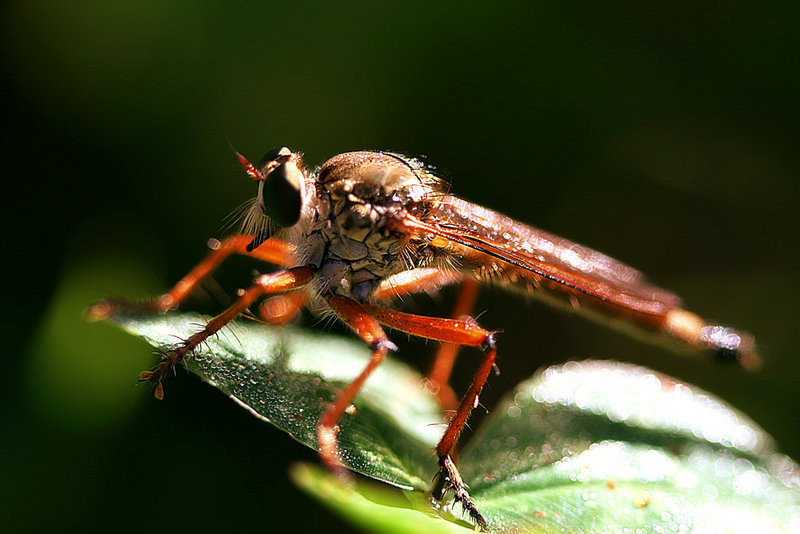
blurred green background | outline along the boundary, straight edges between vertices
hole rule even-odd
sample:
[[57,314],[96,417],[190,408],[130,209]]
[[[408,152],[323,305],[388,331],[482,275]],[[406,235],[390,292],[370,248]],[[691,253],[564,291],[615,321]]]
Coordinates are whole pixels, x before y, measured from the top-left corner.
[[[2,73],[6,107],[2,159],[9,249],[4,256],[4,375],[0,469],[0,513],[4,531],[114,531],[350,530],[287,483],[286,466],[315,455],[183,372],[167,383],[167,400],[159,404],[134,379],[154,361],[148,346],[104,324],[85,324],[80,315],[86,305],[108,293],[140,298],[164,291],[204,255],[206,239],[223,235],[223,218],[256,191],[233,157],[227,141],[254,161],[275,144],[303,151],[312,166],[341,151],[369,148],[428,156],[461,196],[621,258],[683,296],[689,308],[757,335],[767,365],[758,375],[674,355],[563,313],[492,292],[483,293],[478,306],[483,326],[501,329],[501,376],[492,378],[481,401],[490,408],[502,393],[546,363],[582,358],[612,358],[646,365],[709,389],[746,412],[777,438],[781,450],[800,458],[797,323],[800,247],[797,219],[800,188],[800,8],[793,2],[603,4],[555,7],[543,3],[429,2],[380,3],[76,2],[9,1],[2,6]],[[228,294],[249,281],[254,264],[236,259],[215,278]],[[431,348],[400,337],[401,356],[424,369]],[[464,351],[455,380],[463,388],[478,360],[476,352]],[[219,309],[219,290],[194,298],[187,307],[207,312]],[[411,309],[444,315],[450,304],[420,297]]]

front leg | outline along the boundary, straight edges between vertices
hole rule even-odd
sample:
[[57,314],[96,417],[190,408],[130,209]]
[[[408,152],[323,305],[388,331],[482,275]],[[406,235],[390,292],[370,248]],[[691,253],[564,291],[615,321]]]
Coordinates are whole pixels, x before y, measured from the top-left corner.
[[256,301],[265,295],[283,292],[302,287],[309,283],[313,275],[313,271],[307,267],[299,267],[284,271],[262,275],[247,289],[242,292],[240,297],[228,308],[220,314],[208,321],[203,329],[193,334],[179,346],[165,354],[162,361],[152,370],[142,372],[140,376],[141,380],[149,382],[154,388],[156,398],[160,399],[164,397],[162,382],[164,376],[188,354],[207,339],[233,320],[246,310]]
[[230,256],[234,254],[246,255],[275,265],[288,266],[294,254],[294,246],[273,238],[259,244],[254,249],[250,246],[256,242],[254,236],[238,235],[226,238],[222,243],[212,239],[211,244],[212,251],[166,293],[158,297],[137,302],[114,298],[106,299],[90,307],[86,312],[86,317],[91,321],[102,320],[121,312],[132,311],[148,313],[152,312],[165,313],[178,307],[201,282],[207,278]]

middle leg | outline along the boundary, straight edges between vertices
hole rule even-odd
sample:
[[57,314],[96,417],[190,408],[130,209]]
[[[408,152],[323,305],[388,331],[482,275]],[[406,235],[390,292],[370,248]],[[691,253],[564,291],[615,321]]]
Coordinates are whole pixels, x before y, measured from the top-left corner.
[[[472,312],[479,288],[478,281],[456,271],[434,268],[417,268],[399,273],[384,280],[371,295],[373,302],[384,302],[417,293],[436,293],[445,285],[460,284],[459,293],[451,317],[456,320],[469,316]],[[437,396],[444,411],[455,410],[458,400],[449,384],[449,380],[460,345],[456,343],[443,342],[437,351],[425,384],[427,389]]]
[[395,329],[420,337],[454,344],[478,347],[483,351],[484,357],[468,390],[462,398],[437,447],[440,468],[439,479],[434,489],[434,498],[441,499],[447,491],[452,490],[455,498],[481,528],[486,528],[486,522],[469,495],[452,458],[455,447],[473,409],[477,404],[479,395],[495,363],[496,355],[496,347],[493,333],[482,328],[473,319],[450,319],[427,317],[385,309],[365,306],[365,310],[380,323]]
[[344,389],[340,392],[334,401],[322,415],[317,425],[317,438],[320,457],[323,463],[333,471],[343,474],[342,465],[338,449],[337,428],[338,423],[343,414],[363,385],[366,380],[383,360],[389,350],[395,351],[397,348],[388,338],[377,320],[361,305],[349,298],[338,295],[329,295],[326,299],[332,310],[373,350],[369,363],[353,381]]

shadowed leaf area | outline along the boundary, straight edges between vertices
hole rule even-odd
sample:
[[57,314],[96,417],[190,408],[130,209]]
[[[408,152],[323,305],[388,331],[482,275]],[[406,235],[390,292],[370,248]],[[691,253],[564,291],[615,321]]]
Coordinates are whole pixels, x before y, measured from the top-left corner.
[[[551,367],[519,385],[501,401],[461,454],[460,469],[492,532],[800,532],[800,469],[791,459],[777,452],[771,438],[751,420],[706,392],[641,367],[613,362],[584,361]],[[438,506],[426,496],[437,468],[433,450],[444,428],[444,418],[435,399],[421,387],[421,375],[390,358],[372,375],[341,423],[339,437],[343,461],[354,471],[407,490],[402,492],[367,482],[344,482],[313,466],[299,466],[291,473],[295,483],[324,504],[361,527],[374,532],[456,532],[470,527],[456,510]],[[369,360],[369,350],[357,341],[288,327],[274,328],[243,320],[199,348],[183,365],[263,420],[268,421],[314,449],[316,421],[339,388],[354,378]],[[161,316],[117,316],[112,321],[163,351],[197,330],[205,319],[192,313]]]

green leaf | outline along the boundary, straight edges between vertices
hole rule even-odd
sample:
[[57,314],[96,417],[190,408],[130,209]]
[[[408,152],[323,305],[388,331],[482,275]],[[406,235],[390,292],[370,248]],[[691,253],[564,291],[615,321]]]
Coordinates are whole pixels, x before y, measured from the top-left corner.
[[290,472],[292,480],[302,489],[322,503],[361,527],[372,532],[401,534],[468,534],[473,531],[471,526],[465,522],[456,523],[444,520],[433,514],[429,507],[425,511],[424,504],[420,499],[411,499],[401,493],[363,481],[344,483],[333,475],[316,466],[305,464],[296,464]]
[[[300,442],[316,450],[315,426],[320,416],[339,390],[355,378],[365,366],[370,356],[370,350],[360,341],[328,335],[313,335],[291,326],[277,328],[248,321],[239,321],[206,342],[184,361],[184,367],[225,393],[259,418],[275,425]],[[426,490],[436,471],[436,462],[432,460],[432,452],[446,425],[437,401],[420,386],[420,376],[402,363],[387,358],[370,377],[354,403],[355,409],[345,414],[340,422],[339,442],[342,459],[352,470],[402,488]],[[201,328],[206,320],[195,314],[158,316],[116,316],[113,321],[127,330],[142,337],[159,350],[166,351]]]
[[[508,394],[462,452],[460,467],[472,495],[494,532],[800,532],[800,471],[792,460],[776,452],[771,438],[751,420],[707,393],[642,367],[610,362],[572,362],[547,369]],[[363,528],[377,532],[449,532],[463,530],[446,508],[437,509],[426,494],[436,467],[431,453],[444,427],[438,403],[420,387],[421,377],[402,364],[388,358],[369,380],[355,403],[357,410],[343,417],[340,438],[343,457],[353,470],[411,491],[389,495],[363,483],[353,486],[308,465],[293,470],[293,479],[305,491]],[[305,444],[314,448],[316,420],[340,387],[359,374],[370,354],[360,342],[326,335],[309,334],[292,327],[274,328],[241,321],[229,332],[207,341],[185,364],[187,368],[227,394],[261,418],[274,424]],[[114,321],[164,351],[197,330],[203,319],[194,314],[151,317],[116,317]]]
[[589,361],[553,366],[508,394],[462,454],[461,468],[479,508],[486,514],[492,529],[534,532],[606,532],[610,531],[673,532],[790,532],[800,528],[800,475],[793,461],[775,452],[772,439],[751,420],[709,394],[647,369],[627,364]]

